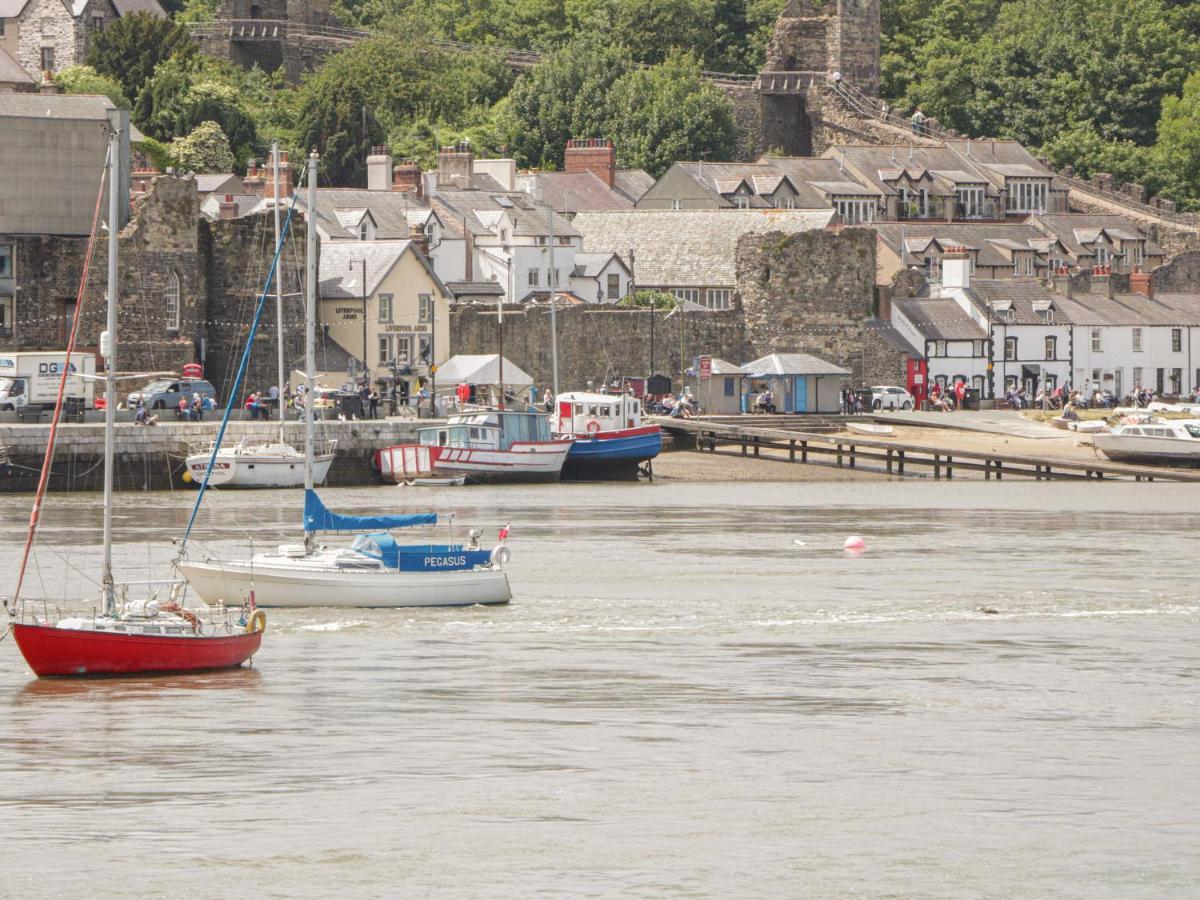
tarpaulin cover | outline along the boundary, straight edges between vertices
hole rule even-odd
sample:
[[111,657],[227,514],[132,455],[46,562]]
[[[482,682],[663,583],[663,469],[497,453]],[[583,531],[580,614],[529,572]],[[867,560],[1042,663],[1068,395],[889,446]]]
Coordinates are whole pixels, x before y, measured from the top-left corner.
[[305,532],[328,531],[374,531],[383,529],[411,527],[437,524],[437,513],[429,513],[398,515],[366,516],[353,516],[333,513],[326,508],[314,490],[307,490],[305,494],[304,519],[304,528]]

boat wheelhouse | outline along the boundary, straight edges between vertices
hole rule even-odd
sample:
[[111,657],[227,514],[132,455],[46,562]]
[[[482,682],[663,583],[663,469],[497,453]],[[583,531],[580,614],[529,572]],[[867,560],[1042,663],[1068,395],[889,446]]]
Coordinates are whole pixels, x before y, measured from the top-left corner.
[[1107,434],[1095,434],[1092,438],[1094,446],[1109,459],[1121,462],[1200,466],[1200,419],[1166,419],[1129,416]]
[[610,394],[587,392],[565,392],[556,398],[552,427],[555,436],[573,441],[564,468],[564,476],[586,478],[636,478],[640,466],[658,456],[662,447],[661,429],[656,425],[643,424],[641,401],[628,393]]

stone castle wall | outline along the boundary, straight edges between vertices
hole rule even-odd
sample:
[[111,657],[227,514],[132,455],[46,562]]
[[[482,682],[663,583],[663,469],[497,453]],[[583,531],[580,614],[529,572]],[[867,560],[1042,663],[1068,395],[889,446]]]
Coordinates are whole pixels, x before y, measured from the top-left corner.
[[873,229],[849,228],[832,231],[812,231],[793,234],[774,233],[742,235],[737,244],[737,290],[744,317],[748,348],[753,358],[773,352],[805,352],[851,370],[854,383],[895,381],[903,370],[903,356],[880,336],[881,324],[876,317],[875,276],[876,237]]
[[[558,357],[561,389],[580,388],[592,381],[597,387],[618,376],[643,376],[651,371],[651,353],[653,349],[653,372],[676,375],[680,370],[681,334],[683,358],[689,368],[696,356],[707,354],[738,362],[748,360],[742,318],[739,311],[699,312],[671,315],[662,311],[614,309],[610,307],[572,307],[557,311]],[[529,373],[540,388],[552,384],[550,313],[547,308],[512,308],[504,313],[504,357]],[[451,317],[451,347],[454,354],[491,354],[499,351],[499,331],[495,311],[470,307],[454,311]],[[653,348],[651,326],[653,317]]]

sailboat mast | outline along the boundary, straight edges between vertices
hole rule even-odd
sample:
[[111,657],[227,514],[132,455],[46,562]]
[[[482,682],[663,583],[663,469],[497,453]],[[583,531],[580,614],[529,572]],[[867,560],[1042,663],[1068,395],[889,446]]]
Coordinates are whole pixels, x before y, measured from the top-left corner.
[[115,591],[112,563],[113,492],[115,445],[117,314],[118,304],[118,239],[120,216],[120,172],[119,165],[122,128],[128,120],[127,114],[119,112],[110,115],[108,195],[107,315],[105,332],[101,340],[101,348],[105,361],[105,414],[103,492],[103,551],[102,584],[103,610],[106,615],[115,615]]
[[317,291],[317,233],[315,212],[317,199],[317,168],[319,157],[315,150],[310,153],[308,164],[307,197],[308,216],[306,238],[306,290],[305,355],[306,393],[304,410],[305,420],[305,491],[313,491],[315,388],[315,334]]
[[556,302],[557,271],[555,267],[554,228],[554,210],[552,205],[548,208],[549,217],[549,264],[550,298],[551,346],[552,376],[552,389],[554,397],[558,398],[559,386],[556,317]]
[[[286,408],[284,397],[285,374],[284,343],[284,327],[281,272],[275,272],[277,331],[277,382],[279,419],[281,426],[280,438],[282,442]],[[280,173],[278,140],[272,140],[274,216],[274,228],[275,244],[278,251],[280,239]]]

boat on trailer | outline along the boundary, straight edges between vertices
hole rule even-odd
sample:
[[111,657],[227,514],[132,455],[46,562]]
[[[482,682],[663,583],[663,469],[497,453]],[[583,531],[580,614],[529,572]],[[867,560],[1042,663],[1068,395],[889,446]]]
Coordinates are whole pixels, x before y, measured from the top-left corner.
[[650,463],[662,450],[662,434],[659,425],[643,423],[641,402],[638,398],[625,393],[613,394],[586,392],[567,392],[556,396],[551,428],[555,437],[572,441],[563,467],[563,476],[569,478],[636,478],[641,467]]

